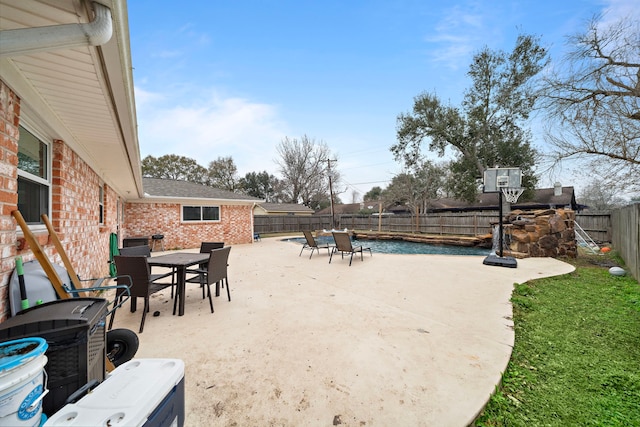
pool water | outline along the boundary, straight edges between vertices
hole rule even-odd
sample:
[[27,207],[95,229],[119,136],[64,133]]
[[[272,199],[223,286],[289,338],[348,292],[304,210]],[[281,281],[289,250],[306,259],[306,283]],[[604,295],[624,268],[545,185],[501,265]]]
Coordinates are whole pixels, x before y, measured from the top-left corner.
[[[398,240],[362,240],[352,239],[352,246],[362,246],[371,248],[372,252],[392,254],[434,254],[457,255],[471,255],[486,256],[490,254],[490,249],[471,247],[444,245],[435,245],[431,244]],[[316,238],[318,245],[328,243],[333,244],[333,238],[329,236],[320,236]],[[303,244],[307,241],[303,238],[291,238],[285,240]]]

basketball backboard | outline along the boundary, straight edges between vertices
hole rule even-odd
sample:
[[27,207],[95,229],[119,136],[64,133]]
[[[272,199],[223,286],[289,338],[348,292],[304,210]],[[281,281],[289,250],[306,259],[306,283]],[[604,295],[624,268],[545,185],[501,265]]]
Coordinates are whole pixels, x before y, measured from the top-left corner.
[[520,188],[522,176],[520,168],[489,168],[484,173],[484,187],[483,192],[487,193],[496,192],[500,192],[504,187],[513,188]]

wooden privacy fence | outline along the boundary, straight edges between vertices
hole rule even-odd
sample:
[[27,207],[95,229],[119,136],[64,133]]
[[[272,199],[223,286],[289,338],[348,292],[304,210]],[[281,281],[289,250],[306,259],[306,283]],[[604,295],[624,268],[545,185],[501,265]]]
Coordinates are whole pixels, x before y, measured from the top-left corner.
[[498,212],[487,212],[457,213],[441,213],[425,214],[417,216],[401,215],[395,215],[379,217],[368,215],[340,215],[337,228],[346,228],[350,229],[389,232],[420,233],[438,235],[456,235],[473,236],[490,234],[492,229],[491,223],[498,221]]
[[612,237],[611,241],[614,248],[619,252],[621,257],[625,260],[626,265],[635,279],[640,281],[640,203],[636,203],[625,207],[613,210],[611,213]]
[[309,216],[287,215],[254,215],[254,232],[266,234],[267,233],[284,233],[289,232],[296,233],[300,233],[304,230],[318,230],[331,228],[331,219],[330,215],[317,215]]
[[[336,229],[342,229],[369,230],[387,232],[409,232],[440,235],[464,235],[473,236],[491,233],[491,222],[497,222],[497,211],[495,212],[451,213],[428,214],[417,217],[401,215],[395,215],[378,217],[371,215],[336,215],[334,222]],[[331,229],[331,215],[300,216],[290,215],[269,216],[254,216],[254,232],[263,233],[301,232],[303,230],[314,230]]]
[[611,242],[612,238],[611,234],[612,228],[611,215],[609,211],[602,211],[604,212],[586,213],[580,213],[576,214],[576,221],[589,236],[595,241],[600,243],[605,242]]
[[[497,222],[498,216],[498,211],[484,211],[480,212],[442,213],[423,214],[416,218],[409,215],[392,215],[379,217],[372,215],[336,215],[334,222],[336,229],[344,229],[369,230],[385,232],[412,232],[439,235],[453,235],[476,236],[491,233],[492,229],[491,224]],[[299,233],[303,230],[319,230],[332,228],[330,215],[299,216],[295,215],[254,216],[254,227],[257,233]],[[611,242],[611,220],[609,211],[598,213],[581,213],[576,215],[576,220],[585,231],[597,242]]]

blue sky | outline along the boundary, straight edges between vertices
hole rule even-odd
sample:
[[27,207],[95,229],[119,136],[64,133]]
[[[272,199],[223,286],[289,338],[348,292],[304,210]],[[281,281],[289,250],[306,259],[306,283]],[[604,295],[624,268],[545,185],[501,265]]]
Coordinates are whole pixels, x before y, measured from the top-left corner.
[[[284,137],[299,138],[304,135],[327,144],[338,159],[337,166],[343,178],[341,200],[348,204],[376,186],[385,187],[394,175],[402,171],[402,165],[394,161],[389,149],[396,141],[396,117],[412,108],[414,96],[426,91],[458,106],[469,83],[466,72],[473,55],[484,47],[510,51],[519,32],[538,35],[556,61],[564,53],[566,37],[586,28],[586,22],[595,14],[604,12],[609,19],[636,12],[637,0],[438,1],[416,0],[288,1],[201,1],[182,3],[163,0],[132,0],[128,1],[130,34],[141,156],[175,154],[194,158],[203,166],[220,157],[232,156],[240,176],[265,170],[279,177],[276,147]],[[541,184],[551,186],[555,179],[580,188],[580,183],[567,167],[560,175],[543,175]],[[536,147],[544,150],[542,138],[533,126]]]

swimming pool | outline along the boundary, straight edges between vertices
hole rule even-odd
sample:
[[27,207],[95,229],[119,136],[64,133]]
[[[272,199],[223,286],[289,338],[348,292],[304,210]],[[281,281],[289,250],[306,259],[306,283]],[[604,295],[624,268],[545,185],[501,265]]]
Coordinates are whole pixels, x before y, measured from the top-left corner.
[[[362,240],[352,239],[353,246],[362,246],[371,248],[372,252],[391,254],[434,254],[457,255],[471,255],[486,256],[490,254],[490,249],[473,247],[445,245],[437,245],[399,240]],[[329,236],[320,236],[315,238],[318,244],[327,243],[333,244],[333,238]],[[303,244],[307,241],[303,238],[290,238],[284,240]]]

